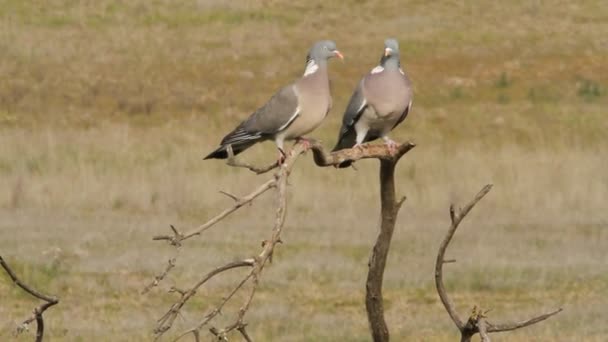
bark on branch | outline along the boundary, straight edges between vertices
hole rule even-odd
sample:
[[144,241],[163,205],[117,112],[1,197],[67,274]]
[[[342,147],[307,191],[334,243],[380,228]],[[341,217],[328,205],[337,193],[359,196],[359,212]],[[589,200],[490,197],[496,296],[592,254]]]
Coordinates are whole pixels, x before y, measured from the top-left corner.
[[355,148],[341,150],[336,152],[328,153],[318,141],[311,140],[311,149],[313,153],[313,158],[317,166],[323,167],[330,166],[337,166],[346,161],[356,161],[362,159],[377,159],[396,162],[406,153],[416,146],[413,142],[406,142],[398,146],[395,150],[391,150],[386,144],[377,144],[367,143]]
[[[246,330],[247,323],[243,320],[254,298],[263,269],[272,259],[275,247],[280,243],[287,210],[286,196],[287,180],[296,160],[309,148],[313,151],[314,162],[319,166],[336,166],[345,161],[354,161],[366,158],[381,159],[381,178],[382,208],[383,221],[380,234],[370,261],[370,275],[368,279],[368,295],[370,302],[369,310],[373,310],[373,317],[369,319],[372,328],[378,330],[382,323],[386,331],[383,315],[381,286],[384,269],[397,212],[404,199],[396,203],[394,191],[394,168],[399,159],[416,145],[409,142],[399,146],[394,150],[390,150],[387,146],[366,144],[357,148],[329,153],[324,150],[322,145],[315,141],[304,143],[296,143],[283,164],[279,166],[274,164],[266,167],[258,167],[238,161],[233,155],[229,156],[228,165],[247,168],[258,175],[279,167],[273,178],[263,183],[247,195],[240,197],[227,193],[221,192],[234,200],[234,204],[200,226],[184,234],[171,225],[172,235],[155,236],[153,240],[163,240],[179,249],[183,241],[200,234],[270,189],[276,189],[277,201],[275,220],[270,238],[264,241],[261,252],[254,257],[226,264],[215,269],[206,274],[195,284],[187,290],[172,288],[171,292],[179,293],[180,297],[159,320],[155,332],[158,339],[172,327],[181,310],[203,285],[212,278],[232,269],[246,267],[250,269],[232,291],[205,315],[195,326],[179,335],[176,340],[191,334],[196,341],[200,340],[200,331],[206,326],[219,314],[227,302],[249,282],[251,289],[232,323],[220,329],[212,327],[208,330],[219,340],[225,340],[230,332],[237,330],[246,341],[252,341]],[[175,259],[171,259],[166,267],[143,291],[146,292],[159,284],[176,265]]]
[[[397,148],[397,153],[389,157],[379,157],[380,161],[380,183],[381,217],[380,231],[373,248],[369,261],[369,269],[366,284],[366,305],[367,315],[373,339],[376,342],[389,340],[389,332],[384,317],[383,299],[382,292],[383,277],[398,212],[406,198],[402,197],[399,201],[396,202],[394,173],[396,165],[402,156],[414,147],[414,144],[407,143]],[[331,162],[341,163],[339,159]],[[367,156],[361,155],[362,159]]]
[[0,264],[12,281],[15,284],[20,288],[32,296],[45,302],[34,308],[31,316],[25,320],[21,324],[17,329],[17,334],[27,330],[30,323],[36,320],[36,334],[35,341],[39,342],[43,340],[44,332],[44,326],[43,313],[52,306],[58,304],[59,300],[55,297],[42,294],[20,280],[14,272],[0,255]]
[[519,329],[542,321],[562,311],[561,308],[532,318],[521,322],[495,324],[486,320],[487,311],[484,311],[476,306],[474,306],[471,314],[465,323],[461,319],[455,309],[454,304],[448,295],[443,282],[443,265],[454,260],[445,260],[445,253],[460,223],[477,203],[491,190],[492,185],[486,185],[481,190],[466,206],[457,211],[452,204],[449,211],[451,224],[446,235],[439,248],[436,260],[435,269],[435,281],[437,292],[444,307],[461,334],[461,342],[466,342],[471,341],[472,336],[479,332],[482,341],[490,341],[488,333],[502,332]]

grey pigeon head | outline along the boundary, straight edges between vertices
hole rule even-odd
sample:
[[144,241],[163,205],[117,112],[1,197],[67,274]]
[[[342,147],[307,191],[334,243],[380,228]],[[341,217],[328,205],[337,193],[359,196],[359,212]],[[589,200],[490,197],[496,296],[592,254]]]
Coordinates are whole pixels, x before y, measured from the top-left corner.
[[307,57],[307,61],[311,60],[311,59],[318,63],[327,61],[329,58],[336,57],[343,59],[343,55],[337,50],[336,43],[331,40],[323,40],[315,43],[310,49]]
[[399,44],[397,40],[393,38],[390,38],[385,40],[384,44],[385,48],[385,53],[387,53],[393,55],[399,55]]
[[384,52],[380,62],[380,65],[384,66],[391,65],[399,67],[400,63],[399,61],[400,57],[399,46],[398,40],[391,38],[385,40],[384,45]]

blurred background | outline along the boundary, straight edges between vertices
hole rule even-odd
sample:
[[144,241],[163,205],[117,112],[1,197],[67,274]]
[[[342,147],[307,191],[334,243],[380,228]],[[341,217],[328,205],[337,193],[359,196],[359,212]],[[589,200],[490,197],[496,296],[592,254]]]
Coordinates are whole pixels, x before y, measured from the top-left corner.
[[[359,78],[378,63],[387,36],[400,40],[402,66],[414,84],[414,107],[404,124],[394,131],[391,138],[418,144],[398,165],[398,193],[408,196],[399,218],[385,277],[387,319],[395,341],[451,341],[458,335],[438,299],[433,285],[433,265],[437,248],[449,225],[448,204],[464,204],[487,182],[495,185],[491,193],[468,215],[447,255],[459,262],[446,266],[446,284],[463,316],[476,304],[491,309],[490,320],[515,320],[561,306],[566,310],[543,324],[495,337],[496,341],[606,341],[608,304],[608,155],[606,106],[608,102],[608,8],[603,1],[530,1],[486,2],[362,0],[334,1],[124,1],[4,1],[0,6],[0,252],[31,285],[62,300],[45,314],[48,337],[56,341],[123,341],[150,340],[155,322],[176,298],[165,292],[170,286],[187,287],[213,266],[256,253],[272,227],[273,195],[266,196],[181,248],[178,265],[160,287],[146,295],[138,294],[173,254],[172,248],[150,239],[154,235],[168,232],[169,223],[189,231],[231,203],[219,190],[243,195],[268,178],[201,158],[217,146],[222,137],[282,86],[302,75],[307,51],[316,39],[334,39],[346,62],[330,61],[334,106],[324,124],[310,135],[330,147],[334,145],[343,110]],[[252,338],[261,341],[369,341],[364,305],[364,284],[370,247],[377,232],[379,209],[376,161],[358,161],[356,170],[319,169],[305,156],[292,174],[286,232],[247,317]],[[13,327],[30,313],[34,303],[0,276],[0,339],[10,339]],[[197,322],[237,279],[236,274],[209,284],[177,322],[176,332]],[[242,154],[246,161],[265,164],[277,157],[273,143],[265,143]]]

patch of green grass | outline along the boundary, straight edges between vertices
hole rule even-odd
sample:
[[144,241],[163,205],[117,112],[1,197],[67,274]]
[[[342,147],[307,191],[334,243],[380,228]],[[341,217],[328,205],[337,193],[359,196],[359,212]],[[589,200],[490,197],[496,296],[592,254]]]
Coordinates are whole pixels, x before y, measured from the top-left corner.
[[592,80],[586,79],[582,79],[579,83],[578,90],[577,92],[578,96],[588,101],[595,100],[603,95],[603,91],[599,83]]
[[465,95],[463,89],[460,87],[456,87],[452,89],[450,93],[450,98],[456,100],[462,99]]
[[511,80],[508,76],[506,72],[503,71],[498,79],[495,83],[495,87],[499,89],[502,89],[510,87],[512,85],[512,81]]

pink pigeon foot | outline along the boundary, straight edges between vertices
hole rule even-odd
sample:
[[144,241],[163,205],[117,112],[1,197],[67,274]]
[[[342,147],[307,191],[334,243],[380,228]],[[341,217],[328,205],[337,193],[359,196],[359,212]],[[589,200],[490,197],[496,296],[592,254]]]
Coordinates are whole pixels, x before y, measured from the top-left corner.
[[296,139],[296,143],[299,143],[303,145],[305,151],[309,150],[312,146],[312,142],[308,139],[303,137],[300,137]]
[[387,137],[384,137],[384,139],[385,143],[388,148],[390,153],[393,154],[395,154],[399,145],[398,143]]

